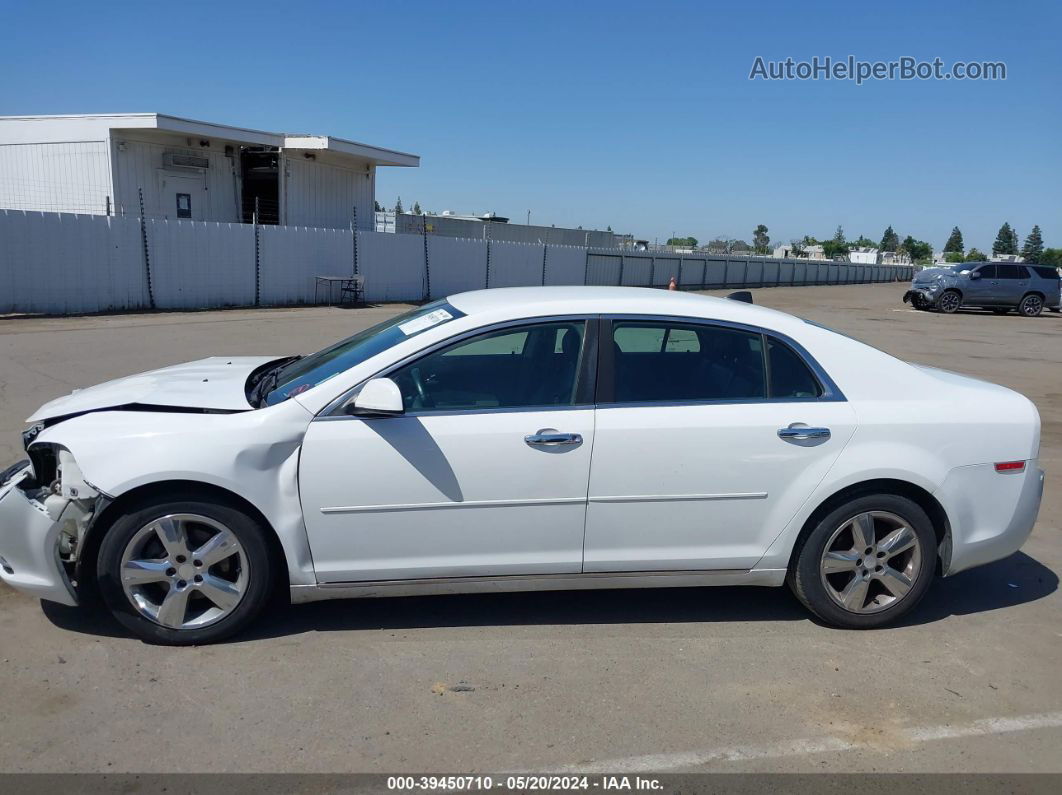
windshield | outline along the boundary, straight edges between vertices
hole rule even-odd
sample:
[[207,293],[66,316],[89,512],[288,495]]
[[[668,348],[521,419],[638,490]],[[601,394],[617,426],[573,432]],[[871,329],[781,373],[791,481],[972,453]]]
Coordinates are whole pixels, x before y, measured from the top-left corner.
[[278,370],[265,372],[260,382],[269,386],[262,406],[273,405],[311,388],[424,331],[463,316],[461,312],[445,301],[440,300],[379,323],[316,353],[282,364]]

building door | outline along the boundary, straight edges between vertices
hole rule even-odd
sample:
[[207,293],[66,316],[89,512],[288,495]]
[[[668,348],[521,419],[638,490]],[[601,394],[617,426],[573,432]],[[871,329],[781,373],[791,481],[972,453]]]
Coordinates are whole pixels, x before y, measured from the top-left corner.
[[180,174],[162,171],[159,175],[159,215],[168,219],[206,220],[205,214],[206,194],[205,176],[201,174]]

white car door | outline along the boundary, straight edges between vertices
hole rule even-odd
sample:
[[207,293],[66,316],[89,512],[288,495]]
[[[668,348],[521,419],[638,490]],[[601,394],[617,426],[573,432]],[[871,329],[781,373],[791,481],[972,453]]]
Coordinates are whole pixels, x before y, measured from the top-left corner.
[[586,497],[594,429],[592,394],[596,351],[581,317],[510,326],[453,341],[387,373],[400,387],[406,412],[401,417],[361,418],[340,413],[311,422],[300,461],[300,493],[316,573],[321,583],[452,577],[572,573],[581,571]]
[[854,414],[835,386],[791,344],[755,330],[691,321],[615,319],[612,340],[602,331],[601,376],[586,530],[584,572],[674,570],[745,569],[753,567],[829,469],[855,429]]

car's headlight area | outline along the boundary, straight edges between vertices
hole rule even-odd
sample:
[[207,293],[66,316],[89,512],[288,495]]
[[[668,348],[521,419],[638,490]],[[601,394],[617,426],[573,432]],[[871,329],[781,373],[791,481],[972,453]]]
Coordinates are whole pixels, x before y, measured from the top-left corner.
[[43,443],[30,446],[29,451],[33,476],[22,481],[19,486],[36,506],[45,512],[59,528],[57,539],[57,556],[67,569],[67,577],[72,580],[79,551],[99,505],[100,491],[85,479],[71,452],[60,445]]

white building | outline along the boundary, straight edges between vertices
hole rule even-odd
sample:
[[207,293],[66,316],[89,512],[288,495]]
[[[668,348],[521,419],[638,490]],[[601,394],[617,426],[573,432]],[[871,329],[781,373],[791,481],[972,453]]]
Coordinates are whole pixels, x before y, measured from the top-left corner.
[[912,263],[908,254],[904,253],[899,253],[895,251],[885,251],[881,253],[881,264],[888,265],[911,265]]
[[849,262],[859,264],[878,264],[880,259],[878,248],[868,247],[854,247],[849,250],[848,256]]
[[228,222],[251,222],[256,209],[261,223],[349,229],[355,207],[359,228],[372,230],[377,166],[419,166],[418,156],[327,136],[265,132],[151,113],[0,117],[0,208],[78,213],[139,215],[142,191],[145,216]]
[[1023,263],[1024,259],[1021,255],[1015,254],[992,254],[989,261],[994,262]]
[[818,244],[810,245],[805,245],[801,248],[797,249],[791,244],[783,244],[776,247],[772,253],[772,257],[781,259],[792,258],[800,258],[821,261],[826,261],[827,257],[825,256],[823,246]]

